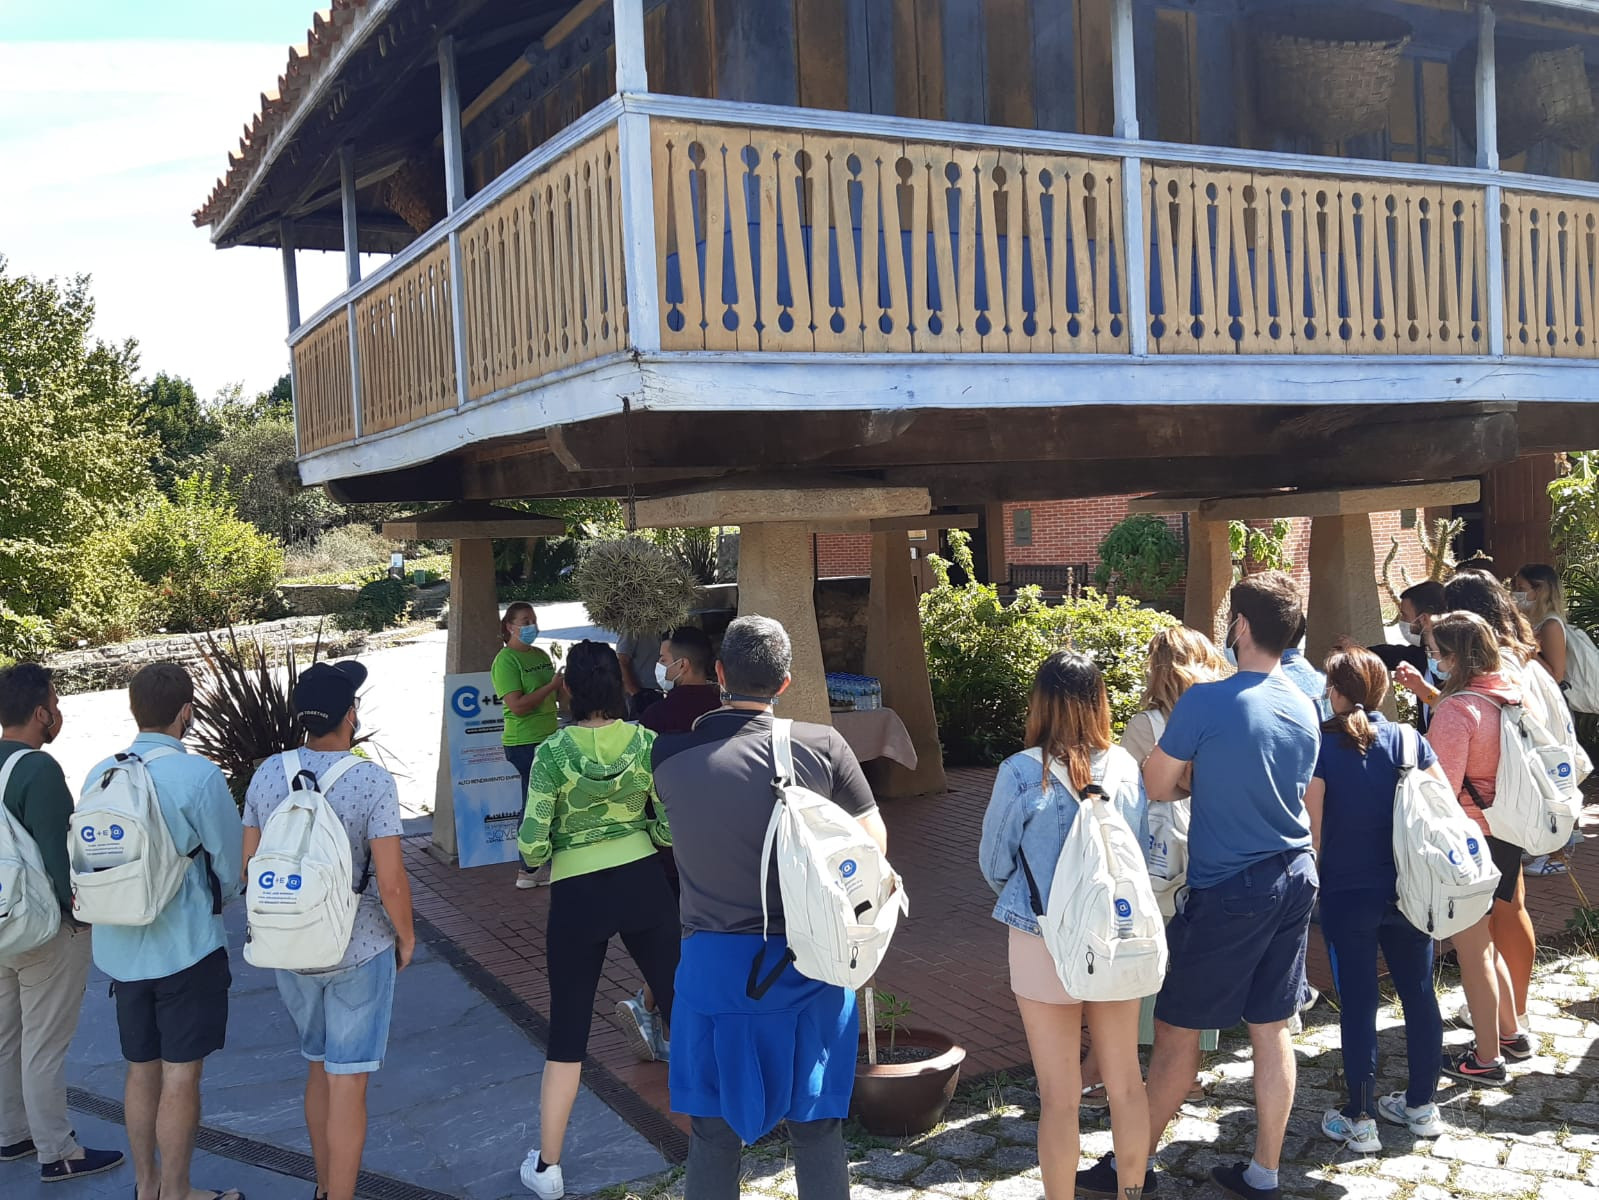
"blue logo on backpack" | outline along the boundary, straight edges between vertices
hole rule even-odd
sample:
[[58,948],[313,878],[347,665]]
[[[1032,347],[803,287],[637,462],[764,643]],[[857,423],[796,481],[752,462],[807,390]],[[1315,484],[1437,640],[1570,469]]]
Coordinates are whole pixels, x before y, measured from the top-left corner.
[[849,879],[857,872],[858,868],[857,863],[853,860],[844,860],[840,865],[840,875],[845,879]]
[[261,888],[270,890],[274,885],[276,876],[274,872],[269,870],[262,872],[258,878],[258,884]]
[[1132,914],[1132,909],[1129,901],[1119,897],[1115,902],[1115,908],[1116,914],[1119,918],[1126,919],[1130,918]]
[[110,835],[113,841],[121,841],[125,835],[124,829],[119,825],[114,824],[110,826]]
[[95,840],[95,830],[90,826],[85,826],[81,832],[82,841],[92,844]]
[[291,891],[296,891],[300,889],[303,881],[299,875],[291,875],[287,877],[287,888]]

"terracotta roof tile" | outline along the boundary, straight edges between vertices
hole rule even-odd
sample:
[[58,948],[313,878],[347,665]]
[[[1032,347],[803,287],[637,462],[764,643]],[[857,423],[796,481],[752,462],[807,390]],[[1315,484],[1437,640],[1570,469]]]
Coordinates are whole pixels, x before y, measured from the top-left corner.
[[195,226],[215,225],[224,218],[237,200],[274,140],[301,108],[301,103],[319,72],[358,23],[358,19],[373,0],[332,0],[331,7],[315,13],[304,44],[289,47],[286,69],[273,90],[261,93],[259,110],[244,128],[236,151],[229,151],[227,172],[217,182],[207,201],[193,213]]

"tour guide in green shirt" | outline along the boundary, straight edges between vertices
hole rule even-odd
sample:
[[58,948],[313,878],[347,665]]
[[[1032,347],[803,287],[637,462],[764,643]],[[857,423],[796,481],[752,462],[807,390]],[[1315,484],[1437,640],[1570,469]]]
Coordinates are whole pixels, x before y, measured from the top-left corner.
[[[503,649],[496,655],[491,672],[493,686],[504,705],[503,745],[506,759],[519,771],[521,802],[526,803],[531,768],[539,744],[555,733],[558,726],[557,695],[562,679],[547,653],[534,645],[539,633],[535,610],[530,603],[516,602],[509,605],[501,621]],[[542,877],[524,865],[516,877],[519,890],[548,884],[548,876]]]

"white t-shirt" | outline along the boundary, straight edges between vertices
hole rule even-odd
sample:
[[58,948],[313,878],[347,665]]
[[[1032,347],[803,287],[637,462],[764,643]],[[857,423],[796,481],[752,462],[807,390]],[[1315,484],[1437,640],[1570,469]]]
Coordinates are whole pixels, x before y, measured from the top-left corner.
[[[354,882],[358,886],[369,859],[371,839],[402,835],[403,828],[393,776],[376,763],[364,762],[350,768],[336,781],[326,798],[344,826],[351,845]],[[360,899],[349,946],[342,961],[330,970],[342,970],[362,964],[393,947],[396,933],[382,905],[374,870]],[[289,795],[289,784],[279,757],[264,762],[254,775],[247,791],[244,816],[244,827],[260,829]],[[301,767],[320,778],[345,756],[344,751],[316,751],[300,748]]]

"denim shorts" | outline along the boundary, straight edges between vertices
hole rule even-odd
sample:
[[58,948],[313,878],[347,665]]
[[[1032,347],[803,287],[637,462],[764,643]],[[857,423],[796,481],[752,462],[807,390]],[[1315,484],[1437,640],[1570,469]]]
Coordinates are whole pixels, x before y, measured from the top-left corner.
[[1191,1030],[1230,1029],[1241,1021],[1261,1026],[1287,1020],[1297,1012],[1304,995],[1308,927],[1319,884],[1310,850],[1288,851],[1254,863],[1212,887],[1191,889],[1185,908],[1168,925],[1169,966],[1155,1009],[1156,1019],[1169,1025]]
[[381,1066],[388,1040],[397,966],[393,948],[388,948],[360,965],[340,970],[307,975],[279,969],[276,973],[279,992],[300,1034],[302,1055],[309,1061],[322,1063],[329,1074],[352,1075],[374,1072]]

